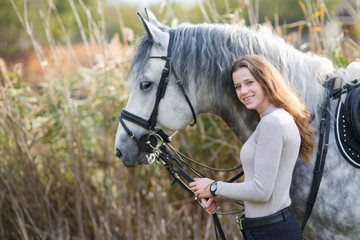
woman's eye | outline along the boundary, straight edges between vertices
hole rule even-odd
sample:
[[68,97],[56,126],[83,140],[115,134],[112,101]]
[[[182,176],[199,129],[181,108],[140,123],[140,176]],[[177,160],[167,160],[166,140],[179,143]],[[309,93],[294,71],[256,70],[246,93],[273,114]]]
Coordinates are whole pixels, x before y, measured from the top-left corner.
[[145,82],[141,82],[140,84],[140,88],[141,90],[145,90],[151,87],[152,83],[153,82],[146,81]]
[[236,90],[241,89],[241,86],[235,86],[235,88]]
[[251,85],[253,82],[254,81],[249,81],[248,80],[247,85]]

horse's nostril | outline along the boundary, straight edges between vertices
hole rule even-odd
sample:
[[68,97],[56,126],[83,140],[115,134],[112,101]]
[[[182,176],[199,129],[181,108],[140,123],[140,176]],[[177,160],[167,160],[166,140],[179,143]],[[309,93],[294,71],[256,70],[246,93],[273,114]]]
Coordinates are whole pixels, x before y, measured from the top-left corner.
[[116,149],[116,153],[115,153],[118,158],[121,158],[122,156],[122,155],[121,151],[117,148]]

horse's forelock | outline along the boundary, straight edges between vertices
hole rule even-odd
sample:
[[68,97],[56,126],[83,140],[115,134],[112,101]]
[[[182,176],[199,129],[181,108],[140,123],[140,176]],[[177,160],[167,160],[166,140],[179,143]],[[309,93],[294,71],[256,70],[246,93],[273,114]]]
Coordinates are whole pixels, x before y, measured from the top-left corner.
[[[133,77],[130,79],[136,80],[140,79],[140,77],[143,73],[147,60],[149,59],[151,47],[153,44],[153,42],[148,33],[141,38],[139,43],[137,44],[136,49],[137,52],[132,61],[132,62],[129,73]],[[135,83],[130,83],[133,84]]]

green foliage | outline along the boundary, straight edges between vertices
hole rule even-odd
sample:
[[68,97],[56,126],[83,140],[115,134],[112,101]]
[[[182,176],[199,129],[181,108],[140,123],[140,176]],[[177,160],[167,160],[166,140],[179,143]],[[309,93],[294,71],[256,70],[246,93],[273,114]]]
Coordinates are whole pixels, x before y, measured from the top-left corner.
[[329,51],[329,57],[333,63],[337,68],[346,68],[346,67],[349,63],[347,59],[343,56],[342,57],[341,53],[337,53],[334,51]]
[[[79,25],[74,14],[75,10],[77,11],[82,25],[82,29],[87,33],[89,33],[89,22],[85,11],[88,9],[96,9],[95,5],[98,0],[65,0],[67,1],[61,0],[28,0],[25,8],[23,0],[2,0],[0,3],[0,56],[7,56],[13,53],[19,48],[28,48],[30,42],[26,35],[27,31],[25,26],[21,24],[28,21],[30,27],[33,35],[37,37],[38,41],[42,44],[48,43],[50,37],[57,40],[61,43],[65,42],[64,37],[64,33],[61,25],[64,25],[71,39],[76,40],[80,39]],[[96,11],[93,11],[92,15],[94,18],[94,22],[99,21],[100,17]],[[14,1],[13,2],[22,19],[19,19],[13,6],[10,1]],[[74,2],[75,9],[71,7],[71,2]],[[45,31],[49,32],[51,36],[47,35]],[[27,19],[24,17],[27,13]],[[60,18],[62,22],[58,22]],[[25,9],[27,10],[25,15]]]
[[21,28],[21,24],[16,15],[14,11],[11,11],[12,7],[10,1],[6,0],[2,0],[0,3],[0,56],[4,57],[8,56],[12,54],[16,51],[16,46],[19,42],[22,37],[25,35],[20,33],[22,32],[17,30]]

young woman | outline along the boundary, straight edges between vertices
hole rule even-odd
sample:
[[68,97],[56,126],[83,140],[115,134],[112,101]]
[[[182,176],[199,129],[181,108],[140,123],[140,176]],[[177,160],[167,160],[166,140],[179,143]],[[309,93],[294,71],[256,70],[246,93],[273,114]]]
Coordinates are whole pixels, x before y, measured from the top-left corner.
[[293,171],[296,161],[299,156],[308,163],[314,151],[313,129],[309,123],[310,115],[306,108],[292,91],[278,70],[263,57],[256,55],[246,55],[237,60],[232,69],[232,79],[238,98],[247,108],[256,110],[260,118],[257,128],[241,148],[240,156],[245,174],[245,182],[237,183],[227,183],[220,181],[215,182],[207,178],[197,178],[189,186],[202,201],[204,207],[208,213],[213,214],[218,206],[222,201],[223,197],[235,200],[244,200],[246,217],[241,220],[241,227],[245,239],[274,239],[278,240],[287,239],[302,239],[301,228],[289,209],[291,202],[289,194]]

